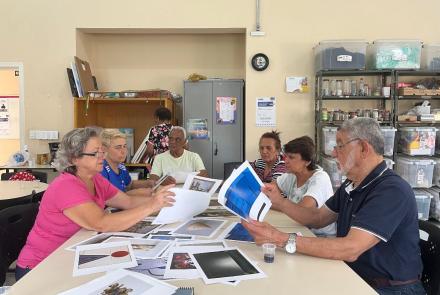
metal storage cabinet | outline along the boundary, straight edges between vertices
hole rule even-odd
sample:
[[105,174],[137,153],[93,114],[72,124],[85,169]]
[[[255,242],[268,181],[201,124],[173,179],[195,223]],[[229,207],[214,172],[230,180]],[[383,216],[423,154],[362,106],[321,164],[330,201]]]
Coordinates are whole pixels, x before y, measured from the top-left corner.
[[[194,152],[199,153],[211,178],[223,179],[224,162],[239,162],[243,161],[244,146],[244,100],[243,96],[244,80],[236,80],[212,79],[213,80],[203,80],[198,82],[184,81],[184,90],[183,111],[184,127],[188,132],[188,121],[191,119],[207,119],[207,126],[209,134],[209,139],[193,139],[189,138],[189,149]],[[235,123],[222,125],[216,122],[216,101],[217,97],[236,97],[237,101]]]

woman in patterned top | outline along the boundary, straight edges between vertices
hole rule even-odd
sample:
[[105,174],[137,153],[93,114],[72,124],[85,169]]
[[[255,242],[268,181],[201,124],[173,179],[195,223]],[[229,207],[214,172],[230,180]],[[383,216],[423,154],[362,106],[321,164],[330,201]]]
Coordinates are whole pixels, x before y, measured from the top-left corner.
[[251,163],[251,165],[261,180],[266,183],[269,183],[273,181],[282,174],[286,172],[286,167],[283,159],[280,153],[281,151],[281,143],[278,131],[272,131],[271,132],[267,132],[262,135],[259,142],[259,149],[261,158]]
[[172,125],[170,124],[172,115],[170,110],[164,107],[161,107],[156,110],[154,115],[156,120],[157,124],[150,129],[148,139],[146,143],[147,145],[147,155],[149,158],[148,163],[152,164],[155,155],[168,151],[168,138]]

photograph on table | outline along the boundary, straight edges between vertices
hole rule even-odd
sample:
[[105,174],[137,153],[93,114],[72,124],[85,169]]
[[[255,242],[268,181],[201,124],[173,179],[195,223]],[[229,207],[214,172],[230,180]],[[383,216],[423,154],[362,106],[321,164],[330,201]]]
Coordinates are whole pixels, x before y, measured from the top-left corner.
[[211,251],[196,253],[189,253],[190,257],[197,268],[203,280],[207,284],[235,281],[237,280],[242,281],[242,280],[259,279],[267,276],[237,248],[227,248],[227,249],[216,251]]
[[180,251],[170,252],[165,272],[165,278],[188,279],[200,278],[200,276],[198,271],[189,255],[189,253]]
[[227,221],[219,219],[197,218],[188,221],[183,224],[173,231],[173,234],[187,235],[207,237],[208,238],[212,238],[218,231]]
[[223,239],[236,241],[243,242],[250,242],[255,243],[254,239],[249,233],[242,225],[243,224],[236,222],[234,222],[226,228],[219,236],[218,239]]
[[224,208],[242,219],[246,219],[250,218],[262,222],[272,205],[270,200],[262,191],[263,183],[256,173],[247,161],[246,161],[232,172],[229,178],[225,180],[218,194],[218,202],[225,207]]
[[126,269],[135,272],[144,274],[159,280],[163,280],[167,279],[164,276],[167,263],[167,259],[165,258],[157,258],[155,259],[139,259],[137,260],[138,264],[137,266],[130,268]]
[[142,220],[140,221],[134,225],[123,231],[124,232],[132,233],[141,235],[142,236],[143,236],[153,231],[154,230],[156,230],[161,226],[156,224],[153,225],[151,220]]
[[142,274],[130,271],[120,269],[108,273],[87,283],[73,289],[60,293],[60,295],[116,295],[114,294],[123,295],[165,295],[174,294],[177,287],[171,285]]
[[98,234],[86,239],[79,242],[66,248],[66,250],[73,251],[75,251],[77,246],[84,245],[95,244],[99,244],[112,237],[124,237],[131,238],[138,237],[138,234],[128,233],[120,232],[122,233],[102,233]]
[[231,212],[224,209],[212,209],[208,208],[208,209],[201,213],[195,216],[197,218],[211,218],[224,217],[228,217],[235,216],[235,214],[231,213]]
[[194,191],[198,191],[208,193],[210,196],[213,195],[221,184],[222,180],[203,177],[191,174],[187,178],[182,188]]
[[137,265],[136,259],[130,242],[124,241],[122,242],[118,242],[94,244],[78,246],[76,247],[73,271],[73,276],[77,276],[106,271],[121,268],[133,267]]
[[170,241],[179,240],[193,240],[194,238],[194,236],[178,235],[162,235],[152,234],[148,236],[148,239],[157,240],[166,240]]
[[176,241],[174,245],[172,246],[175,248],[179,248],[180,250],[184,250],[188,252],[202,252],[220,250],[227,248],[228,248],[227,244],[222,240],[195,240],[193,241]]
[[133,238],[115,237],[111,237],[103,242],[104,243],[115,242],[128,241],[131,245],[133,249],[136,258],[145,259],[152,259],[160,257],[161,253],[162,253],[171,245],[171,241],[158,240],[154,240],[141,238]]

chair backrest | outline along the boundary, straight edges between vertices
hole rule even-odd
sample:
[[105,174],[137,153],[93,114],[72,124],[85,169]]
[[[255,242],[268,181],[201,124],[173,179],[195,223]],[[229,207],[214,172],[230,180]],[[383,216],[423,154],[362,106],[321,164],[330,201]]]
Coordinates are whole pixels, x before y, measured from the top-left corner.
[[428,295],[440,295],[440,227],[437,226],[427,221],[419,220],[419,228],[421,232],[421,236],[420,243],[421,253],[423,264],[422,282],[426,291]]
[[239,167],[242,163],[243,162],[226,162],[228,163],[224,163],[224,180],[226,180],[231,174],[233,170]]
[[[30,170],[26,172],[28,172],[32,174],[35,178],[41,182],[47,183],[47,173],[38,171],[30,171]],[[8,172],[10,173],[5,173],[1,174],[1,180],[8,180],[16,173],[12,172]]]
[[29,203],[27,204],[19,205],[6,208],[0,211],[0,255],[1,253],[0,262],[0,283],[3,284],[1,281],[2,273],[7,270],[10,264],[17,259],[20,252],[26,242],[28,234],[32,228],[38,213],[39,205],[38,203]]

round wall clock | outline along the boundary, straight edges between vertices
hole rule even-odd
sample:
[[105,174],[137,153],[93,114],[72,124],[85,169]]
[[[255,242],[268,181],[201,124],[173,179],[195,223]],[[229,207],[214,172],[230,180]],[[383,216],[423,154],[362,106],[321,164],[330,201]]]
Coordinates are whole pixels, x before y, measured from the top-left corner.
[[268,67],[269,63],[269,59],[266,55],[262,53],[258,53],[253,56],[252,59],[251,63],[253,68],[257,71],[262,71],[266,69]]

